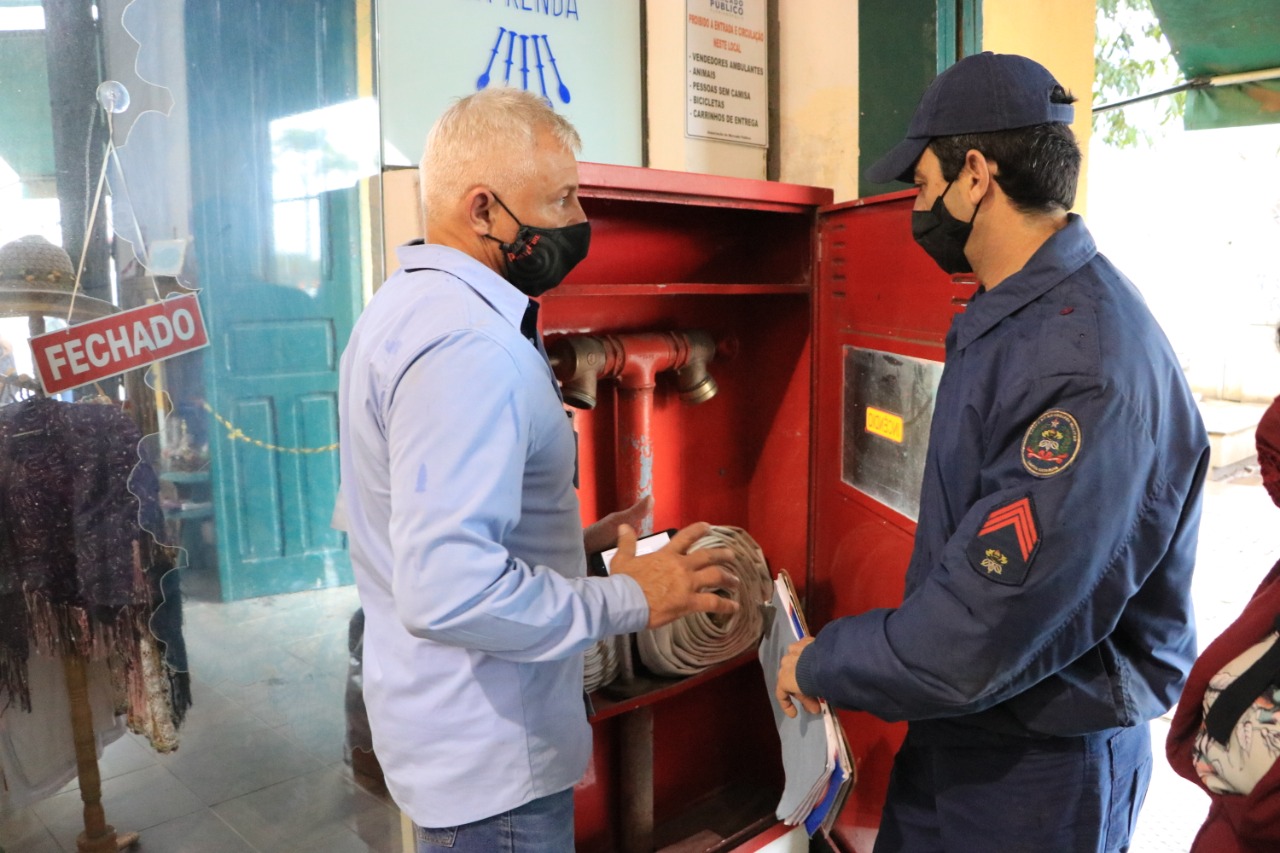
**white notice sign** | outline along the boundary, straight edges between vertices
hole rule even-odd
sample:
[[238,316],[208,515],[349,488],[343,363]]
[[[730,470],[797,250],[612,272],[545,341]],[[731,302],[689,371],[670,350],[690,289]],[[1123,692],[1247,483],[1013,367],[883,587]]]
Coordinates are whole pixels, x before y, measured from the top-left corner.
[[766,16],[766,0],[686,0],[686,130],[688,136],[722,140],[767,148],[768,132],[768,94]]

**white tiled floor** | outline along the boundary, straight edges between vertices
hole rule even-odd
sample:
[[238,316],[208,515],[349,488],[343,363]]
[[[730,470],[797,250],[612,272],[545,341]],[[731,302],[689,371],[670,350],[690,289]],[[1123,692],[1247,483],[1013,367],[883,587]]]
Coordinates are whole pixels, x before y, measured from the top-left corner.
[[[166,756],[155,753],[144,739],[128,733],[108,746],[100,763],[106,819],[119,831],[132,830],[142,833],[136,851],[148,853],[400,853],[399,813],[380,788],[359,784],[344,760],[344,690],[348,663],[347,630],[349,618],[358,605],[354,586],[227,603],[189,599],[185,607],[185,632],[193,681],[194,704],[180,731],[180,749]],[[56,794],[0,821],[0,851],[7,853],[72,853],[83,824],[79,787],[73,782]]]

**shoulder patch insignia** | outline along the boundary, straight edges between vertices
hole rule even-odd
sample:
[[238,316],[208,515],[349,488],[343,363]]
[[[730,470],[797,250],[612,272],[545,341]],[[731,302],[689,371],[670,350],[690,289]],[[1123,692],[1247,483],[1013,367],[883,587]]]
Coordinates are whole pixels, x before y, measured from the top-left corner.
[[1040,544],[1040,532],[1031,496],[1026,496],[992,509],[967,548],[967,555],[972,568],[981,576],[994,582],[1007,585],[1021,585],[1025,580]]
[[1060,473],[1068,468],[1076,459],[1080,450],[1082,437],[1079,425],[1075,418],[1064,410],[1052,409],[1044,413],[1033,422],[1026,432],[1021,450],[1022,463],[1027,471],[1036,477],[1049,477]]

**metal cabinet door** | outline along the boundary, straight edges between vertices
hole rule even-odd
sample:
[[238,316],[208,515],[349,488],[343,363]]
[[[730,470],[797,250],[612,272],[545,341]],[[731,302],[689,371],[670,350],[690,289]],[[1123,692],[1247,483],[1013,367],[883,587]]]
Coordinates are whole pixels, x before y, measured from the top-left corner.
[[[830,206],[820,211],[818,281],[814,311],[814,380],[812,558],[807,598],[814,630],[834,618],[900,604],[914,535],[924,457],[947,330],[974,292],[975,284],[953,281],[912,243],[910,215],[915,190]],[[850,849],[871,849],[866,838],[878,825],[892,760],[906,730],[904,725],[885,723],[868,714],[841,712],[858,770],[858,782],[837,825],[837,833]]]

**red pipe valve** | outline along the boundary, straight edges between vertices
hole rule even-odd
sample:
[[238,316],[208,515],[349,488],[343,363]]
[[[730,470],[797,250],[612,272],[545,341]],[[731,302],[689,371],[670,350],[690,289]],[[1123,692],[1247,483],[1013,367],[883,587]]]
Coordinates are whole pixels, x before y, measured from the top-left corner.
[[593,409],[597,402],[597,387],[599,378],[616,378],[624,389],[654,388],[656,373],[668,370],[676,370],[679,398],[690,404],[702,403],[714,397],[719,387],[706,368],[716,352],[716,343],[708,332],[695,330],[682,332],[661,332],[595,336],[584,335],[559,337],[549,344],[548,352],[555,375],[561,382],[565,402],[577,408]]

